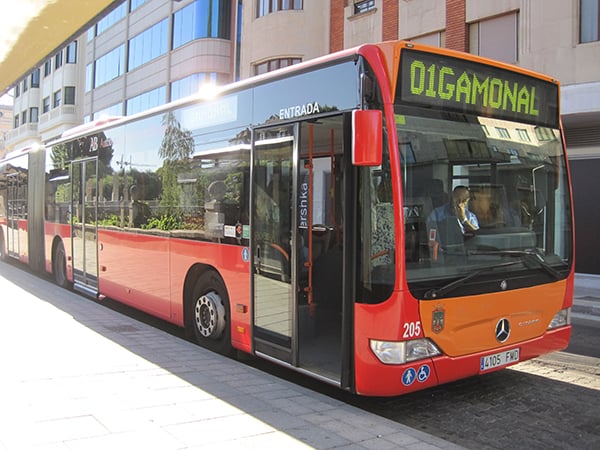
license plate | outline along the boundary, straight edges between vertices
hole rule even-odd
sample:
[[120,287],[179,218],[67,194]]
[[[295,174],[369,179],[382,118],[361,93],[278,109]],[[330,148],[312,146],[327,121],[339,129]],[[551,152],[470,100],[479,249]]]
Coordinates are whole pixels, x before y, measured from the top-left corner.
[[484,371],[507,365],[519,361],[519,348],[501,352],[491,355],[481,357],[480,362],[480,371]]

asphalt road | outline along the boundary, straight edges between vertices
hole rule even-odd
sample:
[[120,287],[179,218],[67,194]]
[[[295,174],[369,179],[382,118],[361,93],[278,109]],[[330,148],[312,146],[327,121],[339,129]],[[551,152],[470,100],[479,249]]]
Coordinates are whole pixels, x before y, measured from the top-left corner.
[[566,350],[521,363],[509,369],[452,383],[401,397],[386,399],[347,398],[349,403],[471,449],[599,449],[600,443],[600,319],[590,320],[575,319],[571,344]]

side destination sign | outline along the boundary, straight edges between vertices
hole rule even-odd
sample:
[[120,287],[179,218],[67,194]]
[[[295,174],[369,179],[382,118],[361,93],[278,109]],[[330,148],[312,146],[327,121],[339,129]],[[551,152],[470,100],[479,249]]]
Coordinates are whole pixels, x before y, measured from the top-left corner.
[[396,103],[404,103],[490,117],[494,117],[555,128],[558,127],[558,88],[557,84],[496,67],[437,54],[403,48],[400,61],[400,75],[396,95]]

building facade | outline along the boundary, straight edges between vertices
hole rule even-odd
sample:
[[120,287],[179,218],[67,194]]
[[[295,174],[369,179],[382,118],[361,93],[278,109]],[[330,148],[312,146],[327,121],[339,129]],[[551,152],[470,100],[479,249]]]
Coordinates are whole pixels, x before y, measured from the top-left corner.
[[600,251],[600,238],[593,228],[600,222],[600,211],[595,204],[595,175],[600,169],[600,0],[282,0],[126,0],[91,29],[23,78],[15,87],[13,128],[7,133],[7,147],[20,148],[34,142],[47,142],[72,126],[107,115],[128,115],[191,94],[207,83],[223,84],[310,59],[367,42],[406,39],[481,55],[548,74],[560,80],[562,86],[561,109],[571,167],[577,235],[577,272],[600,274],[600,266],[594,264],[596,252]]
[[0,159],[7,151],[6,140],[6,136],[8,132],[12,129],[13,125],[13,109],[11,105],[0,104]]

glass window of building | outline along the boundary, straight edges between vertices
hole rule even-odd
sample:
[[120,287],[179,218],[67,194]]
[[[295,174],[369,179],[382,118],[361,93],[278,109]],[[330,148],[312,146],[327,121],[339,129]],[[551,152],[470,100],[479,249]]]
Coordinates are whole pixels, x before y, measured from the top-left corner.
[[146,0],[131,0],[130,3],[130,12],[134,11],[136,9],[140,6],[145,3]]
[[210,84],[217,85],[217,73],[196,73],[179,80],[173,81],[171,84],[171,101],[179,99],[193,94],[199,92],[201,85]]
[[31,73],[31,83],[30,83],[32,88],[39,88],[40,78],[40,68],[36,69]]
[[469,29],[469,51],[474,54],[494,59],[513,64],[518,62],[518,12],[512,13],[484,20],[470,24]]
[[77,41],[74,41],[68,45],[66,49],[66,63],[76,63],[77,61]]
[[165,19],[134,37],[129,42],[129,53],[128,70],[132,70],[166,53],[168,44],[168,19]]
[[55,70],[61,67],[63,63],[63,59],[62,50],[55,55],[54,62],[54,66]]
[[279,58],[277,59],[272,59],[255,65],[254,68],[255,75],[257,75],[265,73],[281,68],[300,63],[303,60],[300,58]]
[[354,14],[359,14],[375,9],[375,0],[355,0],[354,3]]
[[43,98],[42,105],[42,114],[46,113],[50,111],[50,96]]
[[600,0],[581,0],[580,11],[580,42],[583,43],[596,41],[600,40],[599,26],[600,20]]
[[164,104],[166,100],[166,89],[165,85],[131,98],[126,101],[126,115],[134,114]]
[[31,107],[29,111],[29,119],[30,123],[37,123],[39,120],[39,108],[37,107]]
[[173,50],[187,43],[196,39],[207,38],[213,38],[230,39],[231,21],[231,0],[197,0],[173,14]]
[[27,123],[27,119],[28,113],[26,109],[24,112],[23,110],[21,114],[22,120],[22,125],[25,125]]
[[[124,103],[120,102],[102,110],[96,111],[93,115],[93,120],[98,119],[102,117],[108,117],[123,116],[123,104]],[[84,122],[88,122],[90,119],[88,115],[84,120]]]
[[257,5],[257,17],[261,17],[271,13],[284,10],[303,10],[303,0],[258,0]]
[[98,87],[124,74],[125,62],[125,47],[124,44],[114,49],[110,52],[96,60],[95,65],[93,87]]
[[[124,2],[117,7],[113,10],[107,15],[98,22],[96,26],[96,35],[99,35],[118,22],[124,18],[126,14],[127,10],[127,2]],[[89,40],[89,33],[88,38]]]
[[53,97],[53,108],[55,108],[59,107],[61,103],[61,99],[62,95],[61,94],[61,90],[57,90],[59,91],[54,92]]
[[52,71],[52,62],[49,58],[44,64],[44,77],[46,77],[50,75]]
[[75,87],[71,86],[66,86],[64,89],[64,105],[69,104],[74,105],[75,103]]

